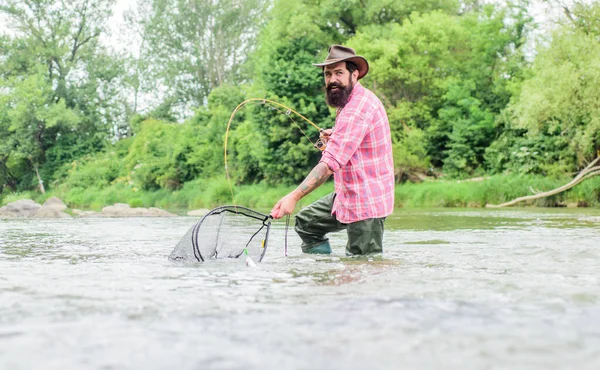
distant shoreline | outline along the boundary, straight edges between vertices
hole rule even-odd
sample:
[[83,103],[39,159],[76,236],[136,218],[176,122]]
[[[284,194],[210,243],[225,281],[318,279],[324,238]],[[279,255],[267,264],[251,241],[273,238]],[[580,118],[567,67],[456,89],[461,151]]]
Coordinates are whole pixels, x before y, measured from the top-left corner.
[[[271,186],[264,184],[233,186],[233,199],[228,185],[223,179],[202,181],[201,185],[199,180],[172,191],[163,189],[154,191],[139,190],[120,184],[114,185],[104,188],[79,188],[51,190],[45,194],[34,192],[4,193],[0,197],[0,206],[21,199],[32,199],[41,204],[53,196],[60,198],[69,208],[99,212],[105,207],[120,203],[126,204],[133,208],[158,208],[169,211],[174,210],[179,214],[198,209],[210,209],[216,206],[227,204],[235,204],[257,209],[270,209],[280,197],[296,186]],[[537,192],[550,190],[568,182],[570,178],[554,179],[538,176],[494,175],[473,181],[457,180],[431,180],[420,183],[396,184],[395,208],[481,208],[488,204],[498,204],[515,198],[533,194],[532,190]],[[530,206],[543,207],[600,207],[600,177],[589,179],[566,192],[527,203],[520,203],[516,207]],[[298,207],[304,206],[333,191],[333,183],[330,181],[300,201]]]

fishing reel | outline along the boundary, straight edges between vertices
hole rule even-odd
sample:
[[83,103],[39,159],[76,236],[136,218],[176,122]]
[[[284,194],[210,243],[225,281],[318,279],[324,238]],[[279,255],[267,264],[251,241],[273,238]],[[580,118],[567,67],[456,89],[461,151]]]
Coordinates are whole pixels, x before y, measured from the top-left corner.
[[321,151],[324,151],[326,147],[326,143],[323,140],[319,139],[314,143],[314,147]]
[[326,147],[326,141],[323,140],[324,137],[327,141],[328,140],[330,133],[325,130],[320,128],[319,130],[320,136],[316,141],[314,144],[314,147],[321,151],[324,151]]

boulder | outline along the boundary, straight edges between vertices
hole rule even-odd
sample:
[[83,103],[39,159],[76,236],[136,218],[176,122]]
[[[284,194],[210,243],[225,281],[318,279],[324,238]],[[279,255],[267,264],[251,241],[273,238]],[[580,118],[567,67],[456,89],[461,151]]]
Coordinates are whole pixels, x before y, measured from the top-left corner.
[[201,217],[207,214],[210,210],[203,208],[195,210],[194,210],[187,212],[187,215],[190,216]]
[[101,210],[102,215],[109,216],[115,216],[120,217],[124,216],[129,213],[129,212],[131,208],[128,204],[119,203],[113,204],[115,205],[105,207]]
[[15,214],[9,211],[5,210],[5,207],[0,207],[0,219],[5,218],[13,218],[17,217]]
[[6,215],[11,214],[15,217],[29,217],[33,215],[36,211],[42,207],[41,205],[29,199],[23,199],[8,204],[5,206],[0,208],[0,214]]
[[63,212],[57,208],[55,208],[51,206],[43,206],[37,210],[31,217],[33,218],[40,219],[52,219],[67,218],[71,218],[71,216]]
[[103,208],[101,214],[102,216],[115,217],[171,217],[175,215],[165,211],[158,208],[151,208],[149,209],[141,207],[132,208],[127,204],[117,203],[112,206],[108,206]]
[[43,207],[52,208],[62,211],[68,208],[62,200],[56,197],[52,197],[50,198],[44,202]]
[[148,209],[149,215],[149,216],[156,217],[170,217],[177,216],[173,214],[161,209],[153,207],[152,207]]
[[73,214],[74,214],[80,217],[92,217],[101,215],[97,212],[91,211],[85,211],[77,209],[74,209],[72,210]]

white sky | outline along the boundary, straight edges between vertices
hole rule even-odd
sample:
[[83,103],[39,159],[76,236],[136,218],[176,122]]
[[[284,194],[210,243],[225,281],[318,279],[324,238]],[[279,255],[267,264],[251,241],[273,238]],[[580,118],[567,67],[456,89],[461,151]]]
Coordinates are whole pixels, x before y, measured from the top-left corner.
[[[113,13],[109,21],[110,35],[103,35],[102,38],[105,45],[118,50],[126,50],[132,46],[125,36],[125,32],[124,12],[137,6],[137,0],[116,0],[113,10]],[[539,25],[540,29],[539,33],[543,34],[553,27],[554,20],[563,15],[561,9],[557,6],[552,7],[547,3],[542,0],[532,0],[532,4],[530,8],[530,13]],[[2,14],[0,14],[0,33],[13,33],[7,25],[7,18]],[[507,0],[488,0],[491,2],[499,2],[503,3]],[[563,3],[567,4],[571,4],[574,0],[564,0]],[[587,0],[591,2],[595,0]]]
[[124,18],[124,13],[128,10],[137,8],[137,0],[117,0],[113,8],[113,13],[108,22],[110,29],[110,36],[102,35],[102,38],[105,45],[113,47],[117,50],[123,50],[129,47],[123,40],[125,23]]

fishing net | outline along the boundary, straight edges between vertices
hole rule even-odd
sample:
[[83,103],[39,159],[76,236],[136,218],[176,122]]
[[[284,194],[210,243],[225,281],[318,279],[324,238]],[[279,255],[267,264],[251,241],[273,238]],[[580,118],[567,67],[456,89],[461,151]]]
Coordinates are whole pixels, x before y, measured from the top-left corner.
[[173,261],[200,262],[210,259],[249,257],[254,261],[261,261],[267,249],[268,236],[271,223],[271,217],[244,207],[236,206],[222,206],[212,210],[192,226],[170,254],[169,259]]

